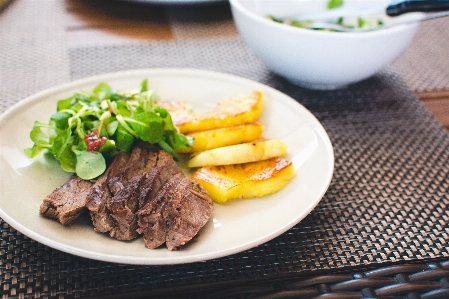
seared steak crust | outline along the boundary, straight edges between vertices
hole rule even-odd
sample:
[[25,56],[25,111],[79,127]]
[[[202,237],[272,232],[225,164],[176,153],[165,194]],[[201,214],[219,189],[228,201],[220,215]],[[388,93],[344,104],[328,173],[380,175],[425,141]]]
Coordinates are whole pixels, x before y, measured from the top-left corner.
[[119,177],[122,179],[115,181],[114,186],[123,185],[119,190],[107,203],[107,209],[111,212],[111,216],[115,221],[115,227],[109,231],[111,236],[120,240],[130,240],[138,236],[137,227],[137,218],[136,214],[137,210],[147,203],[148,200],[153,198],[159,190],[171,176],[177,173],[181,173],[181,170],[172,157],[164,151],[154,147],[149,147],[138,143],[133,149],[129,160],[126,167],[120,176],[116,176],[115,179]]
[[40,214],[47,217],[55,219],[65,226],[73,222],[85,209],[87,197],[93,183],[81,179],[75,175],[72,175],[66,183],[56,189],[48,196],[44,200],[40,207]]
[[139,199],[139,208],[141,208],[150,200],[156,196],[156,194],[169,179],[175,175],[183,172],[176,163],[171,155],[164,151],[161,150],[156,153],[150,153],[149,156],[147,165],[145,169],[150,171],[152,174],[147,181],[141,188],[141,195]]
[[114,226],[114,220],[110,215],[110,211],[106,207],[106,203],[111,200],[111,194],[108,187],[107,180],[107,172],[97,179],[90,191],[88,195],[87,200],[86,206],[89,211],[94,228],[95,231],[103,233],[104,232],[109,232]]
[[120,181],[120,180],[122,173],[126,167],[127,163],[129,159],[130,158],[128,154],[124,152],[119,152],[114,158],[111,164],[108,168],[107,175],[107,180],[108,188],[112,194],[116,194],[122,187],[123,189],[123,185]]
[[154,198],[150,201],[135,214],[138,216],[138,226],[139,224],[138,232],[142,234],[144,239],[144,243],[147,248],[153,249],[158,247],[165,243],[167,227],[166,222],[162,215],[162,211],[167,200],[169,198],[175,193],[176,188],[183,178],[183,174],[177,174],[170,178],[158,192]]
[[143,235],[145,247],[152,249],[156,248],[165,243],[169,250],[176,250],[180,248],[193,238],[206,223],[209,219],[213,209],[213,204],[207,192],[196,182],[186,177],[182,174],[177,174],[168,180],[168,181],[157,194],[155,198],[149,202],[135,214],[138,216],[138,232]]
[[116,170],[108,176],[108,185],[110,190],[113,195],[115,195],[129,183],[133,178],[142,173],[145,167],[148,158],[149,150],[157,151],[156,147],[146,144],[142,142],[138,142],[133,148],[130,155],[129,159],[125,160],[126,159],[120,160],[120,164],[117,163]]
[[186,177],[185,176],[178,186],[177,194],[168,199],[168,200],[164,206],[162,217],[167,221],[166,245],[169,250],[175,250],[180,248],[193,238],[206,223],[209,219],[213,208],[213,204],[211,199],[208,194],[197,182]]
[[107,203],[111,200],[113,195],[111,189],[117,192],[123,187],[119,180],[120,177],[130,158],[128,154],[120,151],[114,158],[105,173],[98,178],[88,194],[86,206],[88,208],[93,224],[95,231],[103,233],[111,231],[115,225],[115,220],[111,217],[111,212],[107,207]]
[[137,226],[137,219],[134,212],[137,210],[140,187],[146,177],[145,175],[138,175],[129,181],[124,188],[123,188],[107,203],[107,207],[111,212],[111,217],[115,220],[114,227],[109,231],[110,236],[120,240],[131,240],[139,236],[136,230]]
[[165,197],[168,192],[176,186],[183,176],[180,168],[169,154],[163,151],[158,152],[157,166],[153,168],[152,175],[141,188],[141,196],[139,200],[139,210],[136,214],[138,218],[139,226],[137,232],[144,235],[144,243],[147,248],[157,248],[165,242],[165,223],[161,216],[160,212],[165,201]]

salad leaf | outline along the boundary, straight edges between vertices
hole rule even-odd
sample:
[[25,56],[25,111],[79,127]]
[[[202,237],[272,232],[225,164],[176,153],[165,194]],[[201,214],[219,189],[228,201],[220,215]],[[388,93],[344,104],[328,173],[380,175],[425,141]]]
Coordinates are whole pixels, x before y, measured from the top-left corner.
[[[77,158],[75,154],[71,149],[70,144],[67,144],[67,146],[63,147],[59,154],[59,159],[58,159],[62,169],[67,172],[76,172],[77,164],[78,163]],[[88,179],[86,178],[85,178],[80,175],[81,178]]]
[[131,149],[136,139],[128,130],[121,125],[119,125],[117,129],[116,142],[117,149],[124,152],[129,152]]
[[157,144],[177,159],[175,149],[191,146],[193,139],[179,133],[172,121],[170,114],[164,109],[157,106],[158,97],[155,91],[148,89],[148,82],[145,78],[141,84],[139,91],[121,93],[116,91],[107,83],[100,83],[90,92],[80,92],[58,101],[56,112],[50,118],[48,123],[36,121],[30,133],[30,138],[33,142],[33,146],[24,150],[26,155],[33,158],[43,151],[47,151],[59,162],[62,169],[68,172],[76,172],[79,177],[87,180],[95,178],[102,174],[105,170],[107,161],[116,155],[120,151],[129,152],[136,140],[140,139],[150,143]]
[[328,4],[327,5],[328,9],[333,9],[339,7],[343,5],[343,0],[329,0]]
[[[360,17],[340,17],[333,20],[326,20],[326,22],[333,23],[350,28],[354,28],[373,27],[383,25],[383,21],[380,16],[376,16],[372,16]],[[270,15],[268,15],[267,18],[275,22],[289,25],[294,27],[305,28],[313,30],[324,31],[334,31],[338,32],[340,31],[323,27],[311,26],[316,22],[309,20],[297,20],[285,18],[281,18]],[[340,7],[344,4],[344,0],[329,0],[327,3],[327,9],[334,9]]]
[[97,153],[86,151],[77,151],[77,157],[76,172],[78,176],[87,180],[95,178],[103,173],[106,169],[106,162],[102,154],[97,152]]

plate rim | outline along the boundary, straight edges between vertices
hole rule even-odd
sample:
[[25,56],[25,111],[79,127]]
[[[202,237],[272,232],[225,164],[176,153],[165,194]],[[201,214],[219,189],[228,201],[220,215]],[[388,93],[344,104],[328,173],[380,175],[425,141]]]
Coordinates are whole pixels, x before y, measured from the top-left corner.
[[190,68],[143,68],[141,69],[127,70],[98,74],[74,80],[44,89],[29,96],[9,107],[0,117],[0,133],[5,121],[5,120],[14,115],[14,112],[19,111],[24,108],[27,104],[37,101],[43,97],[87,84],[93,84],[101,82],[106,82],[107,78],[115,78],[118,76],[125,78],[140,74],[161,72],[195,74],[199,75],[210,74],[244,82],[264,88],[288,98],[300,106],[315,121],[314,128],[319,128],[320,132],[320,136],[325,145],[330,164],[325,181],[325,187],[321,190],[318,199],[313,202],[306,210],[301,211],[300,216],[294,219],[290,222],[272,233],[251,242],[246,242],[244,245],[231,248],[218,252],[189,256],[187,260],[184,256],[171,257],[168,261],[164,258],[147,258],[144,263],[141,257],[135,257],[129,256],[118,262],[114,255],[106,254],[97,255],[90,251],[73,247],[46,237],[14,220],[0,207],[0,217],[8,224],[21,233],[36,241],[55,249],[82,257],[106,262],[131,264],[140,265],[164,265],[183,264],[210,260],[215,258],[219,258],[242,252],[260,245],[269,241],[281,235],[302,221],[318,204],[322,199],[329,187],[334,173],[335,161],[333,146],[329,137],[325,129],[319,120],[306,108],[288,95],[266,84],[247,78],[224,72],[209,70]]

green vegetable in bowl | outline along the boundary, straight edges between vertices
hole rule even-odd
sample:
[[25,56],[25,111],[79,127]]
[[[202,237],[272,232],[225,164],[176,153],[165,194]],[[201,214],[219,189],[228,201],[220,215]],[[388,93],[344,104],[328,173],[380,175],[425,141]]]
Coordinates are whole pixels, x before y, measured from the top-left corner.
[[158,145],[177,159],[174,149],[191,146],[193,142],[191,138],[179,133],[172,121],[170,114],[164,109],[156,105],[158,98],[155,91],[147,89],[147,80],[143,80],[139,91],[123,93],[117,92],[106,83],[100,83],[89,93],[82,92],[74,94],[68,98],[59,100],[57,104],[57,112],[51,116],[48,124],[36,121],[30,133],[30,137],[34,144],[31,148],[25,149],[25,154],[31,159],[46,149],[59,163],[62,169],[68,172],[75,172],[81,178],[87,180],[96,178],[106,170],[106,161],[113,157],[120,151],[129,152],[135,141],[139,139]]
[[[336,24],[351,28],[376,27],[384,24],[384,22],[380,16],[367,16],[363,18],[361,17],[341,17],[334,20],[328,20],[327,22]],[[339,31],[333,29],[316,26],[313,21],[309,20],[302,20],[286,19],[272,16],[268,14],[267,18],[271,20],[276,22],[286,24],[295,27],[310,29],[314,30],[331,31]],[[329,0],[327,4],[327,9],[332,9],[337,8],[342,6],[345,0]]]
[[339,7],[343,5],[343,0],[329,0],[328,4],[327,5],[328,9],[333,9]]

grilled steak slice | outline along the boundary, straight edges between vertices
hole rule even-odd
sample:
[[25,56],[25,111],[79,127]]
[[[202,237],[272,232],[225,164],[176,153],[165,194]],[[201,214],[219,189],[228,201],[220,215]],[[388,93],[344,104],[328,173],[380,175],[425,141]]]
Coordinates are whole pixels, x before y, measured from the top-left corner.
[[156,153],[150,153],[146,169],[151,169],[152,174],[141,188],[141,194],[139,198],[139,208],[141,208],[150,200],[156,197],[156,194],[169,179],[175,175],[182,173],[181,169],[177,164],[171,155],[164,151],[162,149]]
[[[108,167],[105,173],[100,176],[92,187],[88,195],[86,205],[89,211],[95,231],[100,232],[109,232],[114,226],[114,219],[110,216],[111,212],[107,208],[106,203],[110,201],[112,197],[108,183],[110,179],[113,182],[118,182],[119,178],[123,171],[125,169],[130,158],[129,155],[123,152],[119,152],[114,158]],[[116,185],[111,182],[112,187]],[[117,190],[122,186],[118,185]]]
[[147,176],[144,173],[135,177],[123,188],[107,202],[107,207],[111,212],[111,216],[114,220],[114,227],[109,232],[110,236],[120,240],[132,240],[138,236],[137,229],[137,219],[135,213],[138,207],[138,201],[140,193],[140,188]]
[[165,243],[166,237],[166,222],[162,215],[162,211],[167,198],[173,195],[178,185],[184,177],[180,172],[170,178],[158,192],[155,197],[148,201],[146,205],[139,210],[136,214],[138,217],[138,232],[143,235],[145,247],[152,249],[156,248]]
[[167,182],[152,200],[148,201],[146,205],[139,210],[136,214],[138,217],[138,232],[143,234],[144,242],[145,246],[151,249],[156,248],[165,243],[169,250],[175,250],[180,248],[197,235],[199,231],[207,222],[212,214],[213,206],[212,201],[206,191],[196,182],[186,177],[182,173],[178,173],[170,178]]
[[108,180],[109,189],[114,196],[129,183],[128,182],[141,173],[147,162],[148,150],[148,146],[144,145],[143,142],[138,142],[133,148],[130,155],[129,159],[121,170],[113,176],[111,175]]
[[108,168],[107,180],[107,184],[110,191],[114,194],[116,194],[123,186],[120,181],[122,173],[126,167],[129,159],[130,158],[128,154],[120,151],[114,158],[112,163],[111,164]]
[[195,181],[185,177],[179,184],[174,196],[170,197],[164,206],[162,215],[165,220],[167,225],[166,240],[166,245],[169,250],[175,250],[180,248],[197,235],[199,231],[207,222],[212,214],[213,204],[211,199],[206,191]]
[[212,212],[212,202],[207,193],[196,182],[185,177],[180,168],[171,155],[157,147],[143,142],[137,142],[130,154],[119,152],[105,172],[95,182],[83,180],[73,174],[66,183],[56,189],[45,199],[40,208],[40,213],[45,216],[56,219],[61,223],[66,225],[72,222],[85,210],[89,210],[95,231],[104,233],[108,232],[110,236],[120,240],[131,240],[143,234],[145,246],[149,248],[156,248],[165,243],[170,250],[176,250],[192,239],[207,222]]
[[108,173],[106,172],[101,176],[99,177],[92,187],[87,197],[87,201],[86,206],[89,211],[94,228],[95,231],[100,232],[109,232],[114,226],[114,221],[110,215],[109,211],[106,207],[106,203],[111,199],[111,195],[108,187],[107,180]]
[[[148,200],[154,197],[159,190],[171,176],[177,173],[181,173],[181,170],[172,157],[167,153],[155,147],[143,147],[138,145],[138,149],[133,149],[128,165],[124,172],[125,176],[122,176],[122,182],[129,181],[107,202],[107,209],[111,212],[111,216],[115,222],[115,227],[110,231],[110,235],[120,240],[129,240],[138,236],[137,227],[137,217],[135,214],[138,209],[145,205]],[[135,174],[131,179],[131,174]],[[146,159],[142,158],[144,155]]]
[[40,207],[40,214],[47,217],[55,219],[65,226],[73,222],[85,209],[87,197],[92,185],[91,181],[86,181],[73,174],[67,182],[56,189],[47,197],[43,201]]

